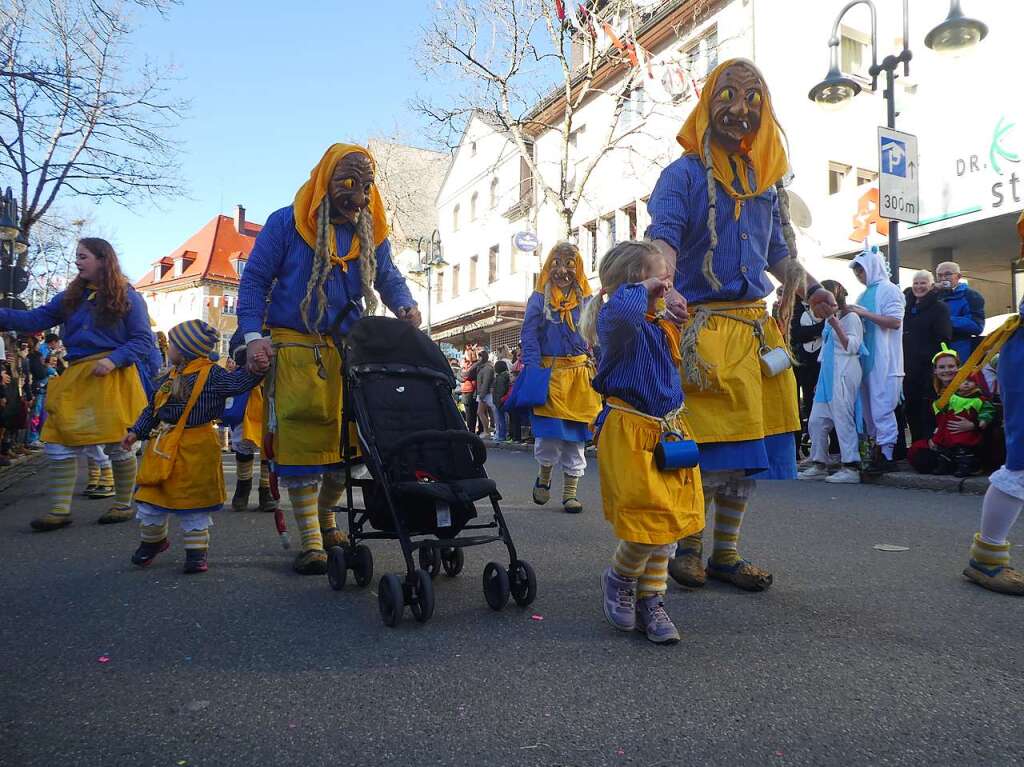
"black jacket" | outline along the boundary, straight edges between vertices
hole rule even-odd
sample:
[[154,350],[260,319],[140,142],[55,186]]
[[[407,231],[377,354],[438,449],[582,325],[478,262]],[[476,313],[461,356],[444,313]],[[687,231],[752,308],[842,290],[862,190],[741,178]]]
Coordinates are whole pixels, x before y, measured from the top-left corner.
[[905,290],[906,304],[903,326],[903,341],[905,370],[908,383],[913,382],[912,388],[916,389],[922,386],[929,391],[931,387],[932,357],[940,350],[942,342],[949,343],[952,336],[952,327],[949,309],[935,289],[920,299],[915,296],[911,290]]
[[818,362],[818,351],[808,352],[802,345],[821,338],[824,330],[825,322],[823,321],[811,324],[802,324],[803,317],[809,313],[804,303],[798,299],[795,304],[790,327],[790,340],[798,362],[802,365],[812,365]]

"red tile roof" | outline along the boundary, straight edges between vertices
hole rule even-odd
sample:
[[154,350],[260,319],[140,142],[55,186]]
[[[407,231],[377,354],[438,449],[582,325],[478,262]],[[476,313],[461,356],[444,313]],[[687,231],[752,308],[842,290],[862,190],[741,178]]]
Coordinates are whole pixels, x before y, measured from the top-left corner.
[[[236,229],[234,218],[219,214],[169,255],[153,263],[152,267],[159,265],[168,267],[166,275],[162,279],[156,280],[153,267],[134,285],[138,289],[154,289],[174,286],[202,279],[207,279],[238,284],[239,277],[231,262],[237,259],[246,261],[262,226],[246,221],[240,234]],[[186,266],[180,277],[173,277],[173,265],[176,259],[184,257]]]

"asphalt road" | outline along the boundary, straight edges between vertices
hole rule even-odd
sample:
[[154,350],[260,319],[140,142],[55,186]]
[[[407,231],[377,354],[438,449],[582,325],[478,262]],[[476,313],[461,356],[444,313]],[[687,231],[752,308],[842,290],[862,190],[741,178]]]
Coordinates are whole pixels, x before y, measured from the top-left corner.
[[[494,452],[488,465],[504,494],[507,517],[521,552],[537,569],[540,593],[532,608],[492,612],[483,601],[479,574],[500,549],[468,549],[464,575],[436,581],[437,612],[425,626],[407,618],[396,630],[382,626],[372,588],[332,592],[324,578],[296,576],[277,541],[269,514],[224,512],[216,517],[208,574],[188,577],[180,573],[180,540],[147,571],[134,570],[128,562],[137,540],[134,525],[97,527],[101,502],[80,501],[72,528],[48,534],[30,533],[27,521],[44,507],[41,474],[0,496],[0,762],[5,765],[718,765],[1004,765],[1024,763],[1024,600],[990,594],[960,578],[980,499],[886,488],[779,482],[763,485],[744,527],[744,555],[775,573],[775,588],[758,596],[713,583],[698,593],[671,587],[667,606],[686,635],[676,647],[659,647],[607,627],[600,610],[599,577],[613,549],[612,533],[600,514],[596,475],[582,482],[586,513],[575,517],[529,504],[533,465],[529,455]],[[373,543],[377,574],[399,568],[397,544]],[[872,548],[883,543],[909,546],[908,552],[884,552]]]

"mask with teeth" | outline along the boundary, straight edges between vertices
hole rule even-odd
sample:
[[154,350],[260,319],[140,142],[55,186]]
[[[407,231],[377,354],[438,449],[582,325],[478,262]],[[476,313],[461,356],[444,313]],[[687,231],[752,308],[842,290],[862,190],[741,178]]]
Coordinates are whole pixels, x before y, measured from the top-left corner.
[[717,144],[730,153],[747,151],[761,124],[762,109],[765,97],[765,85],[757,73],[741,61],[724,69],[717,79],[710,109],[710,121],[712,138]]

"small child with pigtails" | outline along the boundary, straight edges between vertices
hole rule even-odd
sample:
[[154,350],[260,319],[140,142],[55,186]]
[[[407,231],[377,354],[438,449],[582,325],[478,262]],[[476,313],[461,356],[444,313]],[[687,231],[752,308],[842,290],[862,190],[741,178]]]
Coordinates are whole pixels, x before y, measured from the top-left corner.
[[[598,371],[592,386],[604,396],[605,404],[594,425],[604,511],[619,540],[612,562],[602,577],[605,618],[618,630],[643,632],[652,643],[667,644],[678,642],[681,636],[664,608],[669,562],[678,540],[704,529],[704,506],[695,446],[684,438],[683,397],[680,375],[680,324],[686,317],[685,301],[672,290],[671,272],[658,250],[650,242],[628,241],[616,245],[603,258],[600,269],[601,293],[585,309],[581,322],[582,337],[600,350]],[[679,462],[665,457],[690,450],[690,460]]]

